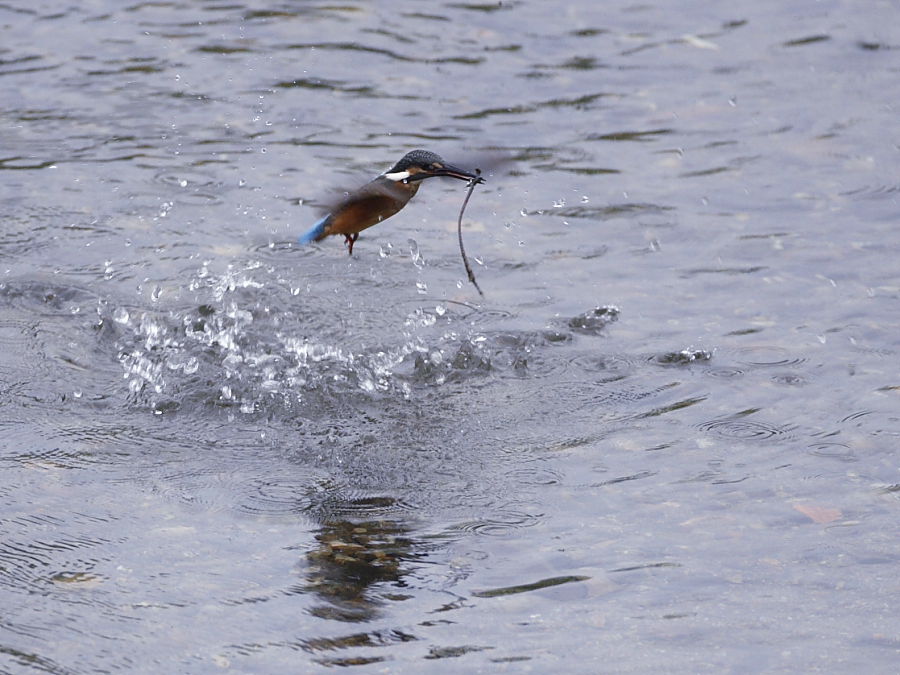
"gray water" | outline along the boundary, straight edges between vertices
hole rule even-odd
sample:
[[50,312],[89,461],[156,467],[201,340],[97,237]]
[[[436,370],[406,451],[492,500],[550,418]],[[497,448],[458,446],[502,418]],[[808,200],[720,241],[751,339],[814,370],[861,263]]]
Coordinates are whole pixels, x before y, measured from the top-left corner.
[[[0,671],[14,673],[308,672],[343,665],[364,672],[868,672],[896,672],[900,651],[897,445],[900,440],[900,265],[897,99],[900,9],[890,2],[626,3],[508,1],[501,3],[120,3],[100,1],[0,3]],[[508,158],[476,188],[463,221],[466,243],[484,298],[467,282],[455,239],[464,182],[430,179],[403,212],[363,234],[349,258],[339,237],[306,248],[294,244],[336,188],[358,185],[419,146],[470,169],[489,156]]]

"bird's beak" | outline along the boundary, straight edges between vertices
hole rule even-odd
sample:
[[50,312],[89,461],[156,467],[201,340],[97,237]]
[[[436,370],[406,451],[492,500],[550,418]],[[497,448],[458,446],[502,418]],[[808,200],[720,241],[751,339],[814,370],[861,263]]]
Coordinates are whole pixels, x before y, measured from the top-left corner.
[[468,172],[448,164],[444,164],[441,168],[414,174],[407,180],[411,181],[422,180],[427,178],[436,177],[450,177],[468,181],[472,180],[476,183],[482,183],[486,181],[478,174]]

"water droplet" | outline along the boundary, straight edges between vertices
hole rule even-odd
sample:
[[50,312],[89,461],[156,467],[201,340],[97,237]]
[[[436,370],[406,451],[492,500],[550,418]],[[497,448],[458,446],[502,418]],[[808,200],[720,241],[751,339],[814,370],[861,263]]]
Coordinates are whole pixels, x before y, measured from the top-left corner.
[[188,186],[188,182],[186,179],[183,179],[179,180],[179,185],[183,188],[187,187]]
[[589,203],[590,200],[589,199],[587,195],[582,195],[581,199],[581,203]]
[[427,294],[427,285],[426,283],[421,281],[417,281],[416,283],[417,291],[420,294]]
[[563,207],[567,204],[566,203],[565,199],[557,199],[559,200],[554,200],[553,205],[554,208],[559,208]]
[[408,241],[410,256],[415,266],[420,269],[424,267],[425,263],[424,259],[421,254],[417,243],[415,240],[410,238]]
[[113,319],[116,323],[123,324],[128,324],[130,317],[128,310],[122,307],[115,309],[113,315]]
[[83,392],[79,390],[74,390],[73,393],[74,398],[79,399],[82,397],[83,393]]

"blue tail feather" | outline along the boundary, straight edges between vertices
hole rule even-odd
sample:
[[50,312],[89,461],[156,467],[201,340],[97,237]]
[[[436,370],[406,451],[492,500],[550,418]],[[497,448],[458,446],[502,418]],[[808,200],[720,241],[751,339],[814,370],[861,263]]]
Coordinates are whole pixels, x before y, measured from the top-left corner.
[[318,240],[324,236],[326,228],[330,221],[330,214],[328,214],[315,223],[306,233],[298,237],[298,242],[302,244],[308,244]]

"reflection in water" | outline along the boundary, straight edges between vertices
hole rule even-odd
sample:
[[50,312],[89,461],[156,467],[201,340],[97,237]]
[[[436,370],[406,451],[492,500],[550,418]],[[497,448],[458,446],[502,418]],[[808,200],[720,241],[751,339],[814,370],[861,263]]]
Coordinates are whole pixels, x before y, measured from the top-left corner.
[[422,556],[414,552],[414,541],[408,537],[409,528],[395,521],[332,521],[324,524],[314,536],[318,546],[307,553],[307,582],[303,590],[316,593],[326,603],[309,610],[317,617],[346,622],[365,622],[376,618],[383,599],[404,599],[400,594],[380,592],[375,598],[376,586],[389,583],[393,588],[404,588],[403,577],[410,572],[405,564]]
[[[384,520],[354,521],[337,520],[324,523],[315,534],[315,546],[306,553],[305,583],[293,592],[312,593],[322,602],[309,608],[309,614],[319,619],[349,623],[364,623],[373,621],[381,616],[380,609],[386,601],[408,600],[415,596],[401,591],[405,586],[404,577],[410,573],[409,563],[423,555],[415,552],[416,544],[409,536],[410,528],[396,521]],[[362,648],[384,647],[420,639],[406,629],[390,628],[326,637],[303,639],[299,646],[304,650],[315,654]],[[330,666],[346,666],[380,662],[388,658],[382,655],[356,654],[350,656],[316,656],[316,662]]]

